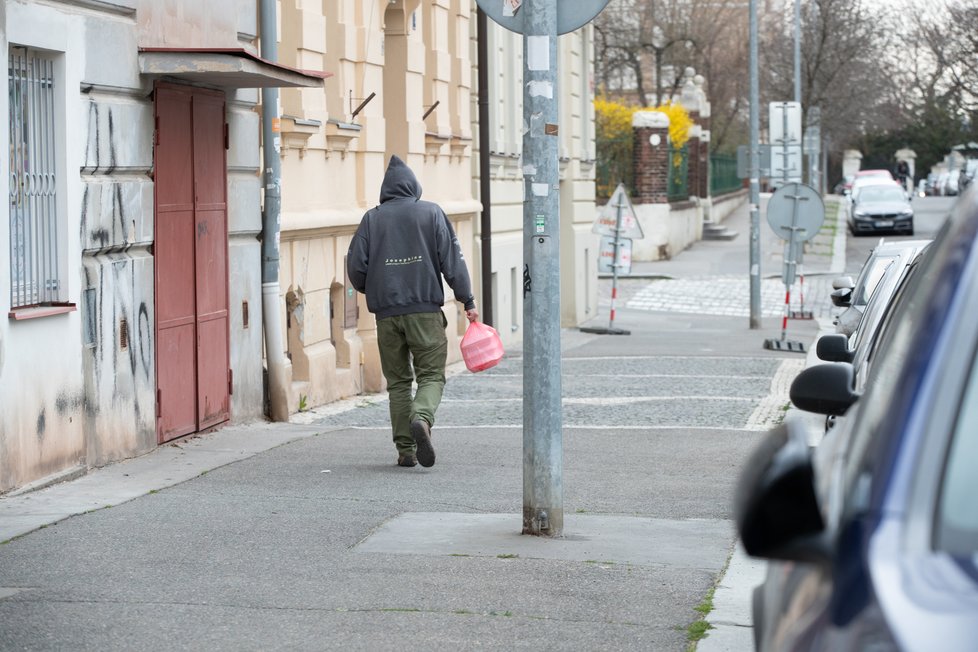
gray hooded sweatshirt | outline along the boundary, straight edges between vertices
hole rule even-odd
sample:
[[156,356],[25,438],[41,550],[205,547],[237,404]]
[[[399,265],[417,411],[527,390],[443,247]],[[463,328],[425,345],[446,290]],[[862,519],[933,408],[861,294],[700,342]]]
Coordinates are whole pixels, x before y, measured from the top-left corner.
[[353,287],[366,295],[368,309],[379,319],[406,314],[440,311],[444,301],[442,275],[466,310],[475,308],[469,276],[457,237],[447,216],[437,204],[420,200],[422,189],[414,173],[399,157],[392,156],[380,191],[380,205],[368,211],[363,217],[349,248],[347,260],[347,271]]

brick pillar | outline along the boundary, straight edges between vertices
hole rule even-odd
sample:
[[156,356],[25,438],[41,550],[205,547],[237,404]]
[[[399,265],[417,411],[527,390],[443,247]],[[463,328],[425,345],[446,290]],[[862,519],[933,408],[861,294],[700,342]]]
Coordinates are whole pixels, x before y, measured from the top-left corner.
[[666,114],[654,111],[639,111],[633,114],[632,122],[634,142],[633,153],[634,191],[633,201],[637,204],[667,203],[668,165],[668,139],[669,119]]

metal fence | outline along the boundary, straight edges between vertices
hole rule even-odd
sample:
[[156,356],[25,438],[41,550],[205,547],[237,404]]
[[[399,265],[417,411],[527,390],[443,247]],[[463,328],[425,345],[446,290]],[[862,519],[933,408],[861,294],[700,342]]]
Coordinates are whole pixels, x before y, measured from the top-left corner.
[[9,230],[10,236],[11,308],[43,304],[58,301],[60,293],[56,190],[54,60],[22,48],[12,47],[10,51],[8,67],[10,148],[9,154],[10,184]]
[[667,188],[667,197],[670,202],[685,200],[689,198],[688,183],[688,151],[686,146],[676,149],[670,145],[669,152],[669,158]]
[[[596,174],[596,193],[599,203],[611,196],[618,183],[623,182],[631,195],[634,191],[633,154],[633,138],[611,139],[598,142],[598,160]],[[681,201],[689,198],[688,179],[688,163],[689,153],[687,147],[675,148],[669,145],[667,184],[667,200],[672,201]],[[736,169],[734,164],[734,175]]]
[[716,196],[735,191],[743,187],[742,181],[737,175],[737,165],[736,156],[720,154],[710,154],[710,196]]

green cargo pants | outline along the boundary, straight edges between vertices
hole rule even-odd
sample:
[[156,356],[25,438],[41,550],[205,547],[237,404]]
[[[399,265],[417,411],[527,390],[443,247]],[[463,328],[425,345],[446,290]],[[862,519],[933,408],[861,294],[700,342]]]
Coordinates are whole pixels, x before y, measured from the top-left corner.
[[[400,454],[414,454],[416,447],[410,432],[410,423],[416,418],[424,419],[431,427],[435,422],[435,413],[440,403],[446,379],[445,372],[447,354],[446,317],[440,312],[417,313],[384,318],[377,321],[377,336],[382,370],[388,385],[390,415],[394,444]],[[412,399],[412,383],[416,378],[418,387],[416,394]]]

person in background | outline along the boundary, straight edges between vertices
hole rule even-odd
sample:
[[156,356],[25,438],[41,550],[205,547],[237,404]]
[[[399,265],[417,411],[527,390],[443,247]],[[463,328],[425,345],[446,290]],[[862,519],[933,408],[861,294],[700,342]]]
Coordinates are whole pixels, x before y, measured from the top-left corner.
[[907,182],[910,172],[909,164],[904,160],[899,160],[896,166],[896,177],[901,186],[909,192]]
[[[447,216],[437,204],[421,200],[422,188],[412,170],[397,156],[392,155],[381,187],[379,205],[365,213],[349,247],[347,259],[347,272],[354,289],[366,295],[368,310],[376,315],[378,343],[382,370],[387,381],[393,441],[398,452],[397,465],[406,467],[435,465],[435,453],[431,440],[431,431],[444,388],[447,353],[446,319],[442,310],[444,300],[443,277],[461,303],[470,322],[478,320],[470,279],[457,237]],[[418,389],[412,398],[412,383],[416,378]]]

